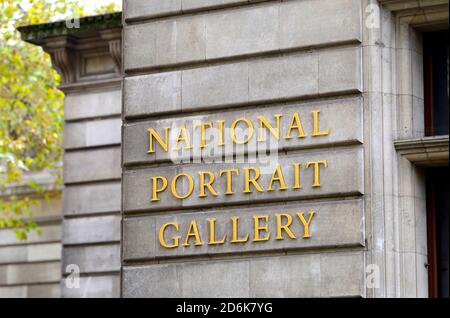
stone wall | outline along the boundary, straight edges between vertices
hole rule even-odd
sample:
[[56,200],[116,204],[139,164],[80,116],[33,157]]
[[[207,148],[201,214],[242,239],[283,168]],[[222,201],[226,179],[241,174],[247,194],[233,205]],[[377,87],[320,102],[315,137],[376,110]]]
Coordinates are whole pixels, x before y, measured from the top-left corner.
[[[129,297],[303,297],[365,296],[364,274],[365,268],[365,217],[364,196],[366,184],[364,171],[366,134],[363,114],[362,7],[360,0],[251,1],[145,1],[127,0],[124,9],[124,35],[123,166],[123,251],[122,296]],[[189,131],[196,123],[220,120],[229,125],[237,118],[251,118],[263,114],[274,126],[273,115],[282,113],[284,117],[294,110],[300,112],[302,118],[309,118],[311,111],[319,110],[323,127],[332,127],[329,137],[280,142],[277,146],[280,166],[288,167],[302,158],[325,159],[331,164],[330,168],[322,172],[322,186],[317,188],[306,186],[312,184],[312,176],[305,172],[302,191],[282,191],[202,197],[196,188],[191,196],[182,201],[165,191],[156,203],[151,200],[152,176],[165,176],[169,180],[179,173],[194,174],[200,171],[217,171],[227,168],[245,169],[249,163],[175,163],[170,152],[148,153],[149,134],[147,130],[152,128],[161,133],[165,127],[177,127],[184,123]],[[217,223],[218,232],[232,234],[230,217],[240,218],[244,232],[252,229],[252,216],[265,214],[274,219],[275,213],[309,210],[318,211],[310,240],[249,242],[245,246],[228,242],[221,245],[184,246],[168,249],[161,246],[157,236],[163,224],[176,220],[181,232],[186,232],[191,220],[198,220],[200,237],[208,237],[206,225],[213,217]],[[241,175],[232,183],[238,190],[244,185]],[[286,169],[287,179],[292,180],[294,172]],[[262,175],[261,180],[269,180],[271,175]],[[182,158],[188,161],[195,158],[188,155]],[[312,126],[306,120],[305,131]],[[221,182],[217,188],[226,189]],[[245,149],[240,154],[249,155]]]
[[121,90],[119,85],[109,88],[92,89],[87,92],[71,92],[66,94],[65,104],[64,173],[64,185],[63,260],[63,270],[72,263],[80,267],[81,278],[80,289],[69,288],[62,282],[63,297],[119,297],[120,243],[120,160],[121,125],[120,114]]
[[[23,298],[27,297],[36,298],[42,297],[49,298],[60,297],[61,261],[61,235],[62,201],[60,190],[49,192],[49,200],[44,199],[41,195],[35,194],[27,187],[18,185],[13,187],[9,187],[0,193],[1,198],[7,200],[10,195],[26,195],[36,200],[37,204],[30,208],[33,217],[32,221],[37,224],[41,233],[32,231],[24,241],[18,239],[13,229],[0,229],[0,298]],[[54,179],[51,173],[46,171],[32,174],[32,180],[37,180],[45,190]],[[25,180],[31,176],[28,174],[24,176]]]

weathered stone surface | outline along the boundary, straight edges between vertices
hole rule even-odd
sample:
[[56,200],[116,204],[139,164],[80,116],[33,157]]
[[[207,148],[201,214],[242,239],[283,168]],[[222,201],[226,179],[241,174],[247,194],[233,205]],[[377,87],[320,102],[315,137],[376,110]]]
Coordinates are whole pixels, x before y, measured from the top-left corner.
[[[125,125],[124,130],[123,159],[125,165],[140,163],[150,163],[162,161],[170,161],[174,163],[180,163],[183,158],[191,159],[191,150],[183,153],[173,150],[178,129],[184,124],[187,130],[195,151],[192,152],[192,159],[210,160],[234,153],[241,154],[245,152],[266,152],[267,148],[264,142],[264,149],[261,149],[262,144],[257,142],[259,121],[258,117],[263,116],[276,128],[276,121],[275,117],[278,113],[283,115],[280,120],[280,142],[272,137],[270,150],[279,151],[340,144],[347,143],[362,143],[363,139],[362,114],[361,98],[347,98],[343,99],[290,104],[285,104],[274,106],[258,107],[258,113],[251,110],[228,111],[210,114],[160,119]],[[224,121],[224,127],[229,128],[234,121],[243,117],[249,119],[255,127],[255,134],[249,147],[227,147],[233,144],[228,130],[224,132],[224,139],[225,147],[214,145],[218,143],[220,132],[217,121]],[[171,127],[171,132],[169,146],[169,151],[165,152],[157,142],[153,141],[155,145],[155,153],[148,153],[150,137],[148,129],[153,128],[163,139],[165,127]],[[194,124],[213,122],[214,128],[206,130],[206,139],[214,141],[201,151],[199,144],[200,136],[200,129],[196,129],[194,134]],[[290,139],[286,139],[292,119],[293,113],[298,113],[306,138],[298,138],[298,131],[294,129]],[[319,118],[319,124],[322,131],[330,128],[329,136],[313,137],[313,111],[320,111]],[[236,132],[237,139],[242,140],[248,132],[246,128]],[[182,142],[181,147],[185,146]]]
[[131,77],[124,79],[124,99],[127,105],[126,114],[130,116],[134,116],[155,113],[167,113],[176,111],[181,109],[181,72],[167,72],[169,73],[154,74],[135,77]]
[[58,241],[58,243],[45,244],[29,245],[27,247],[27,255],[28,253],[27,262],[34,262],[52,260],[61,260],[61,245]]
[[57,224],[58,225],[44,225],[40,226],[41,231],[42,229],[42,234],[40,235],[33,231],[34,232],[29,233],[28,237],[26,241],[22,241],[18,240],[12,229],[4,229],[0,230],[0,245],[22,245],[25,243],[40,243],[59,242],[61,238],[61,225]]
[[110,244],[108,245],[85,246],[79,247],[74,247],[66,246],[63,251],[63,268],[66,268],[70,264],[76,264],[79,268],[81,273],[111,272],[120,270],[120,244]]
[[[124,36],[124,56],[125,70],[129,70],[203,61],[207,60],[267,52],[315,46],[322,46],[339,43],[359,42],[361,38],[361,6],[358,0],[310,0],[306,1],[275,2],[264,5],[238,8],[233,10],[218,11],[190,16],[182,16],[170,19],[149,22],[144,24],[126,26]],[[154,6],[151,1],[141,13],[148,16]],[[169,2],[170,9],[162,8],[162,11],[173,12],[178,9],[176,4],[172,7]],[[160,5],[152,11],[158,15]],[[320,21],[317,21],[317,12],[321,12]],[[136,13],[130,12],[135,17]]]
[[81,244],[105,242],[111,242],[120,241],[120,223],[121,217],[118,215],[110,215],[112,216],[91,217],[71,219],[65,219],[63,223],[63,244],[69,245],[70,244]]
[[[344,149],[313,151],[305,151],[300,154],[293,153],[285,156],[272,157],[250,163],[220,163],[207,165],[199,164],[179,165],[175,167],[158,167],[124,172],[123,179],[123,208],[124,212],[133,211],[149,211],[206,206],[224,205],[232,203],[243,203],[267,201],[280,201],[315,197],[351,195],[363,193],[363,153],[361,148],[344,148]],[[268,192],[259,192],[255,190],[251,193],[244,193],[244,177],[243,168],[259,167],[261,175],[258,181],[264,191],[266,190],[275,168],[277,164],[284,168],[283,173],[288,189],[284,191],[278,191],[278,184],[275,185],[274,191]],[[171,179],[181,172],[194,176],[194,186],[192,195],[182,201],[172,196],[170,189]],[[301,178],[302,188],[294,190],[292,186],[294,182],[294,164],[325,160],[328,162],[328,167],[320,170],[321,187],[313,187],[314,169],[301,170]],[[198,171],[211,171],[216,175],[214,186],[219,196],[199,197]],[[151,177],[162,176],[167,178],[170,187],[164,192],[160,192],[159,201],[151,201]],[[224,169],[237,169],[241,172],[233,178],[234,195],[225,195],[226,189],[226,178],[220,178],[218,172]],[[187,193],[187,182],[178,184],[178,191],[182,194]],[[186,188],[181,189],[180,185]]]
[[121,90],[119,89],[112,90],[92,92],[74,93],[66,95],[64,109],[65,120],[67,121],[85,119],[104,117],[121,114]]
[[319,90],[318,83],[318,76],[319,62],[318,55],[314,53],[306,53],[304,54],[298,54],[277,58],[268,58],[250,63],[249,70],[249,101],[273,100],[291,98],[299,96],[316,96]]
[[107,276],[96,276],[80,277],[80,288],[67,288],[67,287],[63,280],[61,283],[61,289],[62,297],[69,298],[116,298],[120,297],[120,275],[109,275]]
[[121,118],[111,119],[88,121],[72,123],[67,123],[64,128],[64,149],[74,149],[112,145],[119,145],[121,142]]
[[55,284],[51,284],[33,285],[27,286],[27,297],[30,298],[59,298],[61,293],[60,292],[60,284],[58,283],[53,283]]
[[211,14],[206,16],[206,59],[213,59],[228,56],[243,55],[257,52],[272,51],[279,49],[279,9],[278,5],[272,5],[235,10],[227,10],[223,12]]
[[61,195],[57,194],[58,195],[51,195],[50,200],[42,199],[37,199],[36,204],[30,207],[30,211],[32,212],[33,218],[34,220],[38,221],[43,219],[47,219],[60,218],[62,209],[63,201]]
[[183,71],[182,78],[182,109],[188,110],[208,106],[212,107],[219,105],[229,105],[248,102],[249,81],[248,76],[248,62],[223,65],[201,68]]
[[180,12],[182,0],[125,0],[124,3],[124,11],[126,20],[137,18],[148,17],[152,17],[174,13]]
[[[104,183],[88,185],[82,185],[66,186],[64,190],[64,214],[69,215],[111,212],[119,212],[121,204],[121,186],[120,182],[112,182],[110,183]],[[81,201],[80,198],[84,198]]]
[[361,91],[361,48],[344,48],[327,50],[267,58],[253,60],[165,73],[130,77],[125,79],[124,110],[126,117],[146,116],[160,114],[203,109],[207,107],[211,109],[222,108],[252,103],[296,98],[317,97],[323,94],[335,94]]
[[[264,257],[255,257],[251,259],[192,262],[134,267],[125,267],[123,273],[123,297],[197,297],[201,298],[222,297],[329,297],[331,292],[333,296],[350,297],[364,296],[363,283],[363,256],[361,252],[349,252],[347,253],[330,253]],[[339,286],[333,291],[329,289]]]
[[[364,234],[361,228],[364,215],[362,201],[358,201],[353,201],[280,204],[245,208],[208,211],[149,217],[125,220],[123,236],[124,245],[123,254],[124,260],[151,259],[165,257],[204,255],[253,252],[258,251],[280,251],[294,249],[342,246],[359,246],[364,244]],[[252,242],[254,234],[253,216],[269,215],[269,226],[270,236],[268,241],[260,242]],[[291,214],[293,222],[290,229],[296,237],[296,239],[289,238],[283,231],[283,240],[277,240],[277,233],[276,214]],[[179,232],[170,227],[166,230],[164,240],[172,245],[171,239],[175,236],[181,236],[179,247],[170,249],[162,247],[158,238],[161,225],[173,222],[179,223]],[[192,220],[197,222],[199,229],[199,235],[204,245],[194,247],[192,242],[191,246],[187,247],[182,246],[183,241]],[[232,232],[231,217],[239,217],[239,239],[249,235],[247,243],[231,244]],[[316,212],[311,222],[309,229],[310,238],[304,239],[304,227],[297,218],[296,213],[304,213],[307,220],[310,211]],[[226,234],[226,240],[224,244],[216,245],[208,245],[210,235],[208,223],[210,219],[216,219],[215,226],[215,240],[222,240]],[[286,224],[286,217],[282,221]],[[262,236],[268,235],[265,231]]]
[[27,286],[0,286],[0,298],[23,298],[27,297]]
[[104,148],[92,150],[82,151],[66,152],[64,156],[64,181],[66,184],[83,182],[120,179],[121,175],[121,151],[120,147],[115,147],[113,148]]
[[289,1],[280,5],[280,48],[289,48],[302,46],[311,46],[351,41],[358,41],[362,39],[361,20],[361,1],[357,0],[307,0],[305,1]]
[[362,91],[362,75],[361,71],[362,57],[362,52],[360,49],[348,48],[330,51],[324,51],[319,54],[319,94],[330,94],[338,91],[343,92],[347,92]]
[[60,262],[48,262],[46,263],[27,263],[23,264],[1,265],[0,268],[0,273],[3,273],[0,276],[0,284],[3,285],[14,285],[34,283],[59,282],[61,275],[61,267]]
[[221,6],[237,4],[242,4],[250,2],[249,0],[182,0],[182,7],[183,11],[197,9],[205,9],[218,6]]
[[195,10],[205,10],[216,7],[239,4],[244,4],[252,1],[247,0],[126,0],[124,3],[125,20],[128,21],[137,19],[154,18],[159,16],[163,16],[182,13],[183,12]]

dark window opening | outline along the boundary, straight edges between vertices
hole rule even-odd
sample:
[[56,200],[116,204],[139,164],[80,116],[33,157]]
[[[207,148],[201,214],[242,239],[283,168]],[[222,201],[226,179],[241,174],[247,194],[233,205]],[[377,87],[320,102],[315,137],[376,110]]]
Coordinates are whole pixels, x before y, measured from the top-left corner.
[[436,32],[424,33],[423,39],[424,51],[424,82],[425,116],[425,135],[430,136],[445,135],[449,134],[449,57],[448,30]]
[[427,202],[428,258],[429,293],[429,297],[436,298],[440,298],[449,297],[449,201],[449,187],[448,176],[449,170],[447,166],[444,168],[435,168],[427,170],[426,176],[427,180]]

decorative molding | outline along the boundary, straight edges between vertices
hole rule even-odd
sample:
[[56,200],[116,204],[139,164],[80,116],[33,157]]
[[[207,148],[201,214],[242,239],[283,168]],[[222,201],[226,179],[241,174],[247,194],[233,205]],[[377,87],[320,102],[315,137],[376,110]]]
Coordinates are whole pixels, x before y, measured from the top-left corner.
[[75,81],[75,74],[72,55],[67,48],[60,48],[53,50],[49,51],[54,68],[56,69],[61,76],[61,83],[63,84],[70,83]]
[[109,51],[116,65],[118,71],[121,72],[122,57],[121,40],[111,40],[113,41],[109,41]]
[[378,0],[380,4],[384,6],[388,10],[394,12],[404,11],[409,10],[419,9],[423,10],[423,9],[435,6],[446,5],[448,6],[449,2],[448,0]]
[[444,136],[440,136],[426,137],[417,139],[401,140],[394,141],[394,145],[399,154],[415,164],[421,166],[441,166],[449,164],[449,135]]
[[[116,13],[89,17],[84,17],[80,19],[80,28],[72,28],[68,27],[66,21],[62,21],[44,24],[25,26],[17,28],[21,33],[22,39],[30,43],[41,46],[51,57],[53,65],[60,75],[62,79],[60,89],[67,90],[71,86],[88,82],[91,83],[109,81],[112,79],[121,79],[121,46],[122,28],[121,13]],[[94,71],[87,74],[85,68],[86,57],[93,56],[103,56],[106,58],[93,61]]]

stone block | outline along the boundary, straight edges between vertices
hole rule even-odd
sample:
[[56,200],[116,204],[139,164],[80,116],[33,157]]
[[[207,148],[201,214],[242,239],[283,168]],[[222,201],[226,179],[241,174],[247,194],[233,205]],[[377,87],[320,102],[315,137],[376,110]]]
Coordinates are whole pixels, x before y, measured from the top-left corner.
[[360,92],[363,90],[362,85],[362,50],[359,48],[346,48],[337,50],[323,51],[319,53],[319,94],[328,94],[340,92]]
[[120,212],[121,203],[121,186],[120,182],[110,182],[112,183],[107,183],[66,186],[64,190],[64,215],[73,215],[95,213]]
[[107,90],[91,92],[75,93],[70,93],[65,96],[64,112],[65,120],[68,121],[104,117],[108,117],[121,114],[121,92],[120,87],[113,90]]
[[39,226],[43,233],[39,234],[34,231],[30,232],[26,241],[18,240],[12,229],[4,229],[0,230],[0,246],[5,245],[22,245],[25,243],[42,243],[59,242],[61,239],[61,227],[60,223],[55,225],[45,225]]
[[66,246],[63,251],[63,268],[67,268],[68,265],[75,264],[79,266],[81,273],[88,273],[111,272],[120,270],[120,244],[110,244],[108,245],[102,245],[74,247]]
[[53,284],[47,284],[31,285],[27,286],[27,297],[30,298],[60,298],[60,285],[59,283],[55,283]]
[[[249,153],[266,153],[267,149],[273,150],[274,153],[289,150],[337,145],[338,144],[363,143],[362,120],[362,103],[360,98],[347,98],[334,100],[324,100],[315,102],[289,103],[273,106],[258,106],[258,113],[251,110],[241,110],[218,112],[211,114],[171,117],[166,119],[158,119],[130,124],[124,126],[123,160],[125,165],[160,162],[167,161],[174,163],[188,162],[202,159],[206,163],[226,155]],[[216,122],[222,121],[225,128],[231,127],[234,121],[244,117],[251,121],[255,128],[255,134],[249,147],[230,147],[233,143],[229,129],[223,132],[225,147],[217,146],[221,133]],[[265,117],[273,127],[278,126],[275,119],[278,114],[282,115],[280,122],[280,140],[270,139],[270,147],[256,141],[258,136],[259,116]],[[194,150],[181,152],[174,150],[175,140],[179,129],[183,124],[187,127],[188,135]],[[153,139],[155,153],[148,153],[150,140],[149,128],[154,129],[163,139],[166,127],[171,128],[167,152]],[[213,140],[202,150],[199,144],[200,132],[198,128],[194,131],[193,127],[198,124],[213,122],[213,128],[206,131],[206,139]],[[298,114],[306,137],[298,138],[299,134],[297,130],[292,131],[291,139],[284,139],[288,134],[294,113]],[[319,125],[321,130],[330,129],[330,135],[319,137],[313,137],[314,111],[319,111]],[[248,130],[236,131],[239,140],[244,138]],[[185,145],[181,143],[181,148]]]
[[[26,298],[27,296],[27,286],[0,286],[0,298]],[[1,274],[1,269],[0,272]]]
[[[123,296],[127,298],[134,297],[186,297],[190,298],[229,297],[254,298],[291,297],[327,297],[331,296],[346,297],[360,297],[364,295],[363,281],[364,263],[362,252],[349,252],[345,253],[332,253],[296,255],[265,257],[255,257],[251,259],[231,259],[216,261],[195,261],[184,263],[173,263],[134,267],[129,266],[123,269]],[[328,289],[336,287],[334,291]]]
[[328,95],[335,95],[352,92],[360,92],[362,88],[362,75],[361,48],[343,48],[297,54],[293,54],[197,68],[165,73],[129,77],[125,81],[125,101],[124,105],[125,117],[139,117],[165,113],[171,113],[207,109],[213,109],[244,105],[251,103],[263,103],[269,101],[279,101],[284,99],[317,97],[323,94]]
[[149,115],[174,112],[181,110],[181,72],[170,72],[166,73],[156,74],[124,78],[124,110],[126,116]]
[[115,145],[120,145],[121,141],[121,118],[111,119],[88,121],[72,123],[67,123],[64,128],[64,149],[76,149],[92,147]]
[[356,41],[357,42],[361,41],[362,26],[361,25],[361,2],[358,0],[308,0],[304,1],[291,1],[280,4],[280,49],[285,49],[295,47],[321,46],[335,43]]
[[139,18],[147,18],[170,14],[177,13],[181,11],[181,6],[182,0],[125,0],[124,5],[125,20],[129,20]]
[[86,182],[119,179],[121,178],[121,151],[120,147],[115,147],[113,148],[104,148],[92,150],[68,152],[64,153],[64,174],[63,176],[65,184]]
[[249,82],[248,77],[248,63],[235,63],[231,64],[188,70],[183,71],[182,80],[182,109],[190,110],[207,106],[211,107],[223,105],[229,105],[249,102],[248,101]]
[[[337,246],[360,246],[364,244],[364,233],[361,229],[361,225],[364,219],[364,208],[361,200],[353,200],[349,201],[342,201],[307,203],[287,203],[233,209],[233,208],[204,211],[138,218],[125,219],[123,230],[123,254],[124,260],[137,260],[174,257],[256,252],[271,251],[282,251],[298,249],[329,248]],[[261,242],[252,242],[254,235],[253,216],[262,216],[269,216],[269,240]],[[292,224],[289,228],[296,237],[291,239],[284,231],[282,240],[277,239],[277,214],[289,214],[292,218]],[[169,249],[165,248],[160,244],[158,236],[161,228],[164,224],[173,222],[177,223],[179,227],[179,232],[169,227],[164,233],[164,240],[170,244],[174,236],[182,236],[178,247]],[[203,245],[194,247],[193,238],[188,248],[182,245],[192,219],[197,222],[199,230],[199,235]],[[248,235],[247,243],[230,243],[233,234],[231,217],[239,217],[238,236],[242,238]],[[304,227],[297,217],[297,213],[304,213],[306,219],[308,219],[310,211],[315,211],[314,216],[309,227],[310,238],[304,238]],[[215,237],[217,241],[226,238],[224,244],[209,245],[210,231],[208,223],[210,219],[215,219]],[[281,221],[286,224],[286,217]],[[262,236],[268,235],[264,230]]]
[[212,59],[230,56],[244,55],[264,51],[276,51],[279,47],[279,28],[278,30],[279,19],[278,15],[279,11],[278,5],[273,5],[269,6],[265,6],[248,8],[236,10],[228,10],[206,15],[206,59]]
[[[220,10],[187,16],[179,16],[162,20],[153,20],[137,25],[126,26],[124,34],[125,64],[125,71],[199,62],[287,50],[335,45],[341,43],[360,43],[362,30],[361,5],[358,0],[309,0],[307,1],[272,2],[260,5],[239,7],[228,10]],[[187,1],[182,4],[182,10],[190,11],[212,6],[213,1]],[[134,17],[143,17],[161,12],[150,3],[146,3],[138,16],[131,12]],[[225,1],[214,1],[215,6],[235,5],[246,2],[237,0]],[[165,11],[167,13],[179,13],[179,3]],[[322,12],[319,18],[316,12]]]
[[[219,163],[206,165],[202,164],[188,164],[175,167],[156,167],[123,172],[123,208],[124,212],[151,211],[163,211],[169,209],[190,208],[234,204],[241,204],[274,201],[279,201],[320,197],[355,195],[363,193],[363,153],[361,148],[342,148],[338,149],[315,151],[305,151],[300,154],[293,153],[256,160],[252,163]],[[170,185],[174,177],[179,173],[183,173],[193,176],[193,185],[191,195],[183,200],[177,199],[172,195]],[[208,194],[204,197],[199,196],[199,171],[211,171],[215,176],[214,186],[218,196]],[[261,171],[258,181],[263,191],[254,190],[250,193],[244,193],[245,183],[244,168],[257,168]],[[152,201],[152,190],[151,177],[162,176],[167,178],[169,186],[164,192],[159,193],[159,201]],[[275,184],[274,191],[267,191],[270,180],[278,163],[282,168],[287,190],[279,191],[279,183]],[[227,178],[219,178],[219,171],[225,169],[238,169],[239,174],[233,178],[233,195],[225,195]],[[314,169],[312,165],[306,170],[306,162],[315,162],[318,161],[327,161],[328,167],[319,169],[320,187],[314,187]],[[304,165],[301,171],[301,188],[294,190],[294,166],[297,162]],[[185,177],[176,183],[178,193],[183,195],[189,193],[188,184]]]
[[107,276],[90,276],[80,277],[80,288],[67,288],[63,280],[61,283],[61,289],[62,297],[67,298],[116,298],[120,297],[120,275],[109,275]]
[[249,70],[249,100],[254,101],[273,100],[291,98],[299,96],[314,96],[318,94],[318,55],[314,53],[306,53],[277,58],[271,58],[259,60],[250,63]]
[[120,241],[120,225],[121,217],[118,215],[111,215],[109,216],[90,217],[71,219],[65,219],[63,223],[63,244],[69,245],[72,244],[82,244],[106,242],[115,242]]
[[47,262],[45,263],[30,263],[18,264],[4,265],[0,266],[0,273],[4,273],[6,275],[0,275],[0,284],[17,285],[23,284],[57,282],[59,282],[61,275],[61,267],[60,262]]

